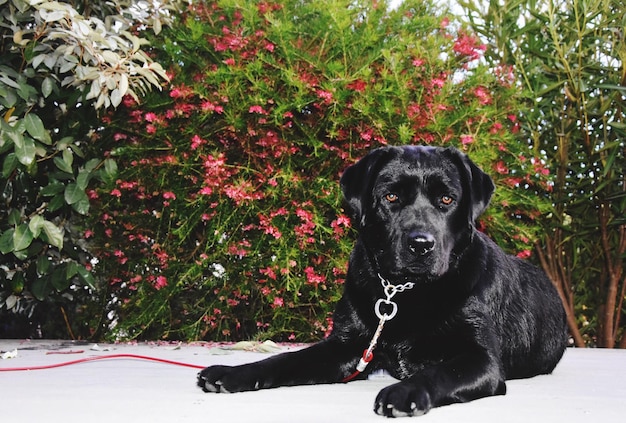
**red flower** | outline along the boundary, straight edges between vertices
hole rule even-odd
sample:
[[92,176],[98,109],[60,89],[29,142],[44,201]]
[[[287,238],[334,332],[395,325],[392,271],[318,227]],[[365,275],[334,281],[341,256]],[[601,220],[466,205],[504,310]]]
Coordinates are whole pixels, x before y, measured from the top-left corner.
[[461,135],[460,138],[462,145],[466,145],[470,144],[474,142],[474,137],[471,135]]
[[497,173],[502,174],[507,174],[509,173],[509,169],[506,166],[503,161],[498,161],[495,165],[495,169]]
[[258,105],[254,105],[249,108],[249,113],[254,113],[258,114],[267,115],[267,113],[263,108],[262,106]]
[[321,99],[323,99],[324,104],[329,104],[331,103],[333,99],[333,95],[331,92],[320,89],[316,91],[316,95]]
[[357,79],[357,80],[347,85],[347,88],[358,92],[363,92],[366,88],[366,84],[363,80],[359,79]]
[[474,90],[474,94],[478,99],[479,103],[482,105],[486,105],[491,104],[492,100],[491,96],[489,92],[485,87],[479,86]]
[[453,49],[454,52],[471,60],[477,60],[481,58],[483,54],[486,49],[485,45],[480,43],[480,41],[475,35],[469,34],[465,32],[461,32],[458,37],[454,44]]
[[307,280],[307,284],[313,285],[316,287],[320,284],[322,284],[326,282],[326,278],[322,275],[320,275],[316,274],[314,269],[310,266],[309,266],[304,269],[304,270]]
[[167,286],[167,280],[165,276],[160,275],[160,276],[157,277],[155,282],[153,285],[155,289],[159,290],[164,287]]

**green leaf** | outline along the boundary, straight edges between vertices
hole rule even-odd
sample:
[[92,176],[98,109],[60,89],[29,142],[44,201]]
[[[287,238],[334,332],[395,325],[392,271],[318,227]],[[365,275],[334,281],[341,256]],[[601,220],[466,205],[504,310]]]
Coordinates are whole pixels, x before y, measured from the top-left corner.
[[37,264],[37,271],[39,275],[46,275],[48,274],[50,270],[51,264],[49,257],[46,255],[41,255],[38,257]]
[[96,289],[95,284],[95,279],[91,272],[87,270],[84,266],[80,265],[79,265],[77,269],[78,274],[82,280],[88,287],[92,289]]
[[76,183],[69,183],[65,189],[64,196],[66,203],[71,205],[84,200],[89,200],[84,190]]
[[75,261],[71,261],[66,264],[66,266],[65,279],[69,280],[75,276],[78,272],[78,265]]
[[65,266],[60,266],[52,273],[51,278],[51,283],[53,288],[60,292],[66,290],[71,284],[71,276],[68,277],[66,273],[67,269],[64,269]]
[[57,142],[56,147],[57,151],[63,151],[68,148],[73,143],[74,139],[73,137],[69,136],[63,138]]
[[33,138],[42,142],[50,146],[52,142],[49,132],[45,128],[43,122],[39,117],[39,116],[33,113],[28,113],[24,118],[26,130]]
[[11,174],[17,167],[19,162],[15,153],[10,153],[6,155],[6,156],[3,163],[2,173],[2,177],[8,179]]
[[14,249],[14,243],[13,238],[15,230],[16,229],[12,228],[4,232],[0,237],[0,252],[3,254],[7,254],[11,253]]
[[29,228],[32,233],[33,237],[34,238],[38,238],[45,220],[41,215],[36,215],[31,218],[31,219],[28,225]]
[[76,183],[80,189],[84,190],[87,188],[89,181],[91,177],[91,172],[84,169],[80,169],[78,175],[76,179]]
[[90,203],[88,198],[85,195],[85,198],[78,201],[73,204],[72,203],[72,208],[78,213],[82,215],[88,215],[90,207]]
[[112,181],[116,179],[117,178],[118,170],[117,164],[115,160],[111,159],[106,159],[104,162],[104,171],[103,180],[106,181]]
[[33,139],[27,136],[22,137],[22,142],[18,145],[16,142],[15,149],[15,153],[19,162],[26,166],[30,166],[34,162],[36,153],[36,148],[35,143]]
[[34,297],[40,301],[44,300],[50,292],[49,281],[48,277],[41,277],[34,280],[32,284],[31,291]]
[[56,156],[53,160],[54,163],[58,169],[69,174],[73,174],[73,170],[71,166],[71,162],[69,165],[63,158]]
[[17,259],[21,261],[26,261],[24,260],[28,259],[28,250],[15,250],[14,249],[13,254]]
[[54,79],[50,77],[46,77],[42,82],[41,88],[43,96],[46,98],[53,92],[56,86]]
[[29,227],[25,222],[15,228],[15,231],[13,236],[14,250],[19,251],[24,250],[29,247],[34,237]]
[[8,217],[8,223],[11,225],[15,226],[19,225],[22,221],[22,213],[20,210],[16,209],[12,209]]
[[49,212],[53,212],[58,210],[65,206],[65,202],[64,197],[62,193],[58,193],[60,194],[55,195],[50,201],[47,208]]
[[65,184],[58,182],[51,182],[40,190],[40,195],[45,196],[53,196],[60,193],[64,192],[65,188]]
[[59,249],[63,249],[63,231],[53,223],[49,221],[44,221],[42,227],[43,231],[44,231],[42,235],[45,235],[45,241]]

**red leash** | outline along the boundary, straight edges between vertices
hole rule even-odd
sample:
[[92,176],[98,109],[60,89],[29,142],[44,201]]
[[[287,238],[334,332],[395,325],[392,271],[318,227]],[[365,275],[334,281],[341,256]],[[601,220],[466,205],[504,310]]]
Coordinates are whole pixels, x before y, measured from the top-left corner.
[[100,360],[111,359],[133,359],[144,360],[187,367],[199,369],[203,369],[205,366],[190,364],[152,357],[132,354],[113,354],[113,355],[89,357],[71,361],[47,365],[22,367],[6,368],[0,367],[0,372],[17,371],[39,370],[43,370],[55,368],[77,364]]

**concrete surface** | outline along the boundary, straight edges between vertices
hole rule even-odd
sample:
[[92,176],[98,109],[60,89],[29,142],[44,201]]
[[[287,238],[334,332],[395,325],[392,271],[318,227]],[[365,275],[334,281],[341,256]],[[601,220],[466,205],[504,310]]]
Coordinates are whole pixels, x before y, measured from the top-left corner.
[[[44,370],[5,371],[10,368],[39,366],[114,354],[137,354],[203,366],[214,364],[237,364],[255,361],[267,357],[267,353],[222,350],[206,344],[178,345],[149,343],[104,345],[83,344],[64,341],[34,341],[0,340],[0,350],[5,356],[18,355],[0,361],[0,420],[7,423],[162,422],[380,422],[386,419],[372,413],[373,402],[379,390],[395,381],[388,376],[345,384],[306,386],[233,394],[206,394],[194,385],[197,369],[134,359],[107,359]],[[434,409],[425,416],[412,418],[424,423],[449,423],[482,422],[512,423],[567,422],[622,423],[626,421],[626,350],[569,349],[553,374],[524,380],[508,381],[508,395]],[[298,346],[281,346],[282,351],[292,350]]]

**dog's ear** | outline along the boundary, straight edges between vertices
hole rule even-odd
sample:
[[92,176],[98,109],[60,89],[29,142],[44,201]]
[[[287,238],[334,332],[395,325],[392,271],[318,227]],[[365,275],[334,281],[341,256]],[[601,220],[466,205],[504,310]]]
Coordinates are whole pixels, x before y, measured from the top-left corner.
[[452,147],[445,150],[456,164],[461,172],[461,176],[463,180],[463,195],[469,197],[469,222],[472,226],[475,221],[485,210],[489,204],[491,198],[495,188],[494,184],[490,176],[485,173],[463,153],[457,149]]
[[382,165],[384,156],[386,156],[388,149],[384,147],[373,150],[357,162],[346,169],[341,176],[340,183],[344,198],[351,218],[356,227],[361,227],[365,226],[366,218],[366,211],[368,204],[372,202],[371,194],[377,173]]

